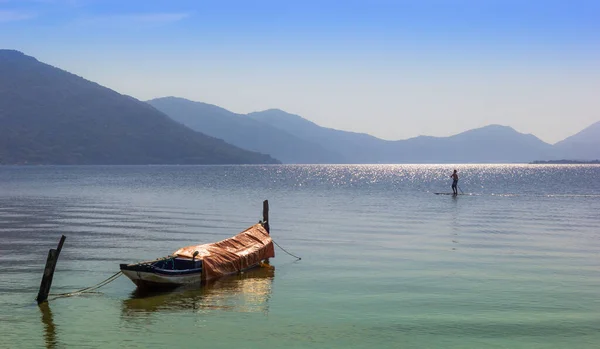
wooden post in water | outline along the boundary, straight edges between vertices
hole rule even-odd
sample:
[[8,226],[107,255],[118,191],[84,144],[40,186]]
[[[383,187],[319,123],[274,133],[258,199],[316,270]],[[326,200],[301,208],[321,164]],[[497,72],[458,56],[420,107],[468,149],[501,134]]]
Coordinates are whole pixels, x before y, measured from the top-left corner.
[[268,200],[264,200],[263,203],[263,225],[268,233],[270,233],[269,218],[269,207]]
[[47,301],[48,295],[49,294],[54,272],[58,258],[66,237],[62,235],[58,245],[57,249],[50,249],[48,255],[45,267],[43,276],[38,294],[36,298],[38,304]]

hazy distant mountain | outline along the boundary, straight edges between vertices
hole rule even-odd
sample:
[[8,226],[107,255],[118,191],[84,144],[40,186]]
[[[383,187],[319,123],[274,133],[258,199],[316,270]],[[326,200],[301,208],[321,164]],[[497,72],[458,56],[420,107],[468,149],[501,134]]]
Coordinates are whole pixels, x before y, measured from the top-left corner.
[[217,139],[194,131],[172,120],[149,105],[62,70],[40,62],[17,51],[0,49],[0,164],[211,164],[242,163],[277,163],[270,156],[241,149]]
[[600,121],[591,125],[578,133],[563,140],[555,144],[553,158],[556,159],[591,160],[600,159]]
[[368,134],[351,132],[322,127],[297,115],[292,114],[276,109],[271,109],[264,111],[251,113],[247,115],[253,119],[272,126],[306,140],[320,145],[335,152],[342,154],[347,163],[375,163],[382,162],[382,159],[388,158],[387,153],[391,150],[387,148],[391,142],[379,139]]
[[[170,97],[150,101],[148,102],[183,124],[244,148],[272,154],[287,163],[525,163],[537,160],[563,158],[590,159],[598,147],[593,145],[599,138],[598,134],[599,123],[564,141],[571,146],[558,144],[554,146],[544,142],[533,135],[520,133],[508,126],[492,125],[467,131],[448,137],[421,136],[405,140],[393,141],[382,140],[367,134],[344,131],[322,127],[297,115],[274,109],[251,113],[246,115],[233,113],[217,106]],[[572,150],[568,156],[557,157],[559,147]],[[248,134],[261,135],[259,141],[252,137],[247,137]]]
[[550,151],[552,146],[532,135],[519,133],[510,127],[498,125],[491,125],[471,130],[448,137],[419,137],[397,142],[398,147],[404,151],[403,160],[415,163],[431,162],[450,163],[502,163],[525,162],[537,159]]
[[285,131],[255,120],[245,115],[237,114],[217,106],[175,97],[167,97],[150,100],[146,102],[168,115],[174,120],[192,129],[224,140],[229,143],[242,148],[263,153],[268,153],[285,163],[338,163],[345,162],[340,154],[328,149],[308,140],[297,137]]
[[297,115],[291,114],[275,109],[248,114],[251,118],[263,122],[300,137],[341,153],[351,163],[481,163],[526,162],[535,160],[551,151],[552,146],[531,135],[522,134],[509,127],[496,125],[492,125],[478,129],[468,131],[449,137],[436,137],[422,136],[406,140],[394,141],[387,141],[365,134],[342,131],[321,127]]

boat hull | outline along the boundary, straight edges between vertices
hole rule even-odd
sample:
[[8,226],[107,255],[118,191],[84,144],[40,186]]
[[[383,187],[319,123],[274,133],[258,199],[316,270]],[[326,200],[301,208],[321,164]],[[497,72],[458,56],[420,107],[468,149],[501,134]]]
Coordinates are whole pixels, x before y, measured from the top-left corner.
[[[200,284],[203,282],[201,269],[181,271],[175,274],[173,273],[163,274],[156,270],[149,270],[145,271],[141,270],[127,270],[130,269],[140,269],[138,265],[130,266],[123,265],[121,268],[122,273],[130,279],[138,288],[150,290],[170,289],[186,285]],[[239,272],[241,272],[259,267],[261,264],[255,264]],[[228,275],[237,274],[235,273],[230,273]]]
[[133,281],[133,283],[140,288],[149,289],[166,289],[173,288],[185,285],[196,284],[200,284],[202,279],[201,272],[193,273],[182,275],[162,275],[154,272],[150,272],[126,270],[122,270],[123,274]]

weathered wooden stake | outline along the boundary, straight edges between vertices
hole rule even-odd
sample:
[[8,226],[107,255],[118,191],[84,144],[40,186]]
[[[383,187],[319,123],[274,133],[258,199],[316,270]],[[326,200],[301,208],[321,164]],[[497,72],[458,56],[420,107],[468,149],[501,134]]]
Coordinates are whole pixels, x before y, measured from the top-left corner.
[[54,272],[58,258],[66,237],[62,235],[58,245],[57,249],[50,249],[48,255],[45,268],[38,295],[36,298],[38,304],[47,301],[48,295],[49,294]]
[[263,203],[263,225],[268,233],[270,233],[269,218],[269,207],[268,200],[264,200]]

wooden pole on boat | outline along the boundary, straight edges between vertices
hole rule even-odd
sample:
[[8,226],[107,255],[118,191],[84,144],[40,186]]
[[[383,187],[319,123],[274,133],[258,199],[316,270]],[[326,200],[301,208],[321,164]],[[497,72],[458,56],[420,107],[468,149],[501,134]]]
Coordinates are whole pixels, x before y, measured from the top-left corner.
[[268,233],[270,233],[269,218],[269,207],[268,200],[264,200],[263,203],[263,225],[265,229]]
[[55,249],[50,249],[48,255],[44,272],[40,287],[36,300],[38,304],[47,301],[48,295],[49,294],[54,272],[57,262],[59,256],[66,237],[62,235],[57,248]]

